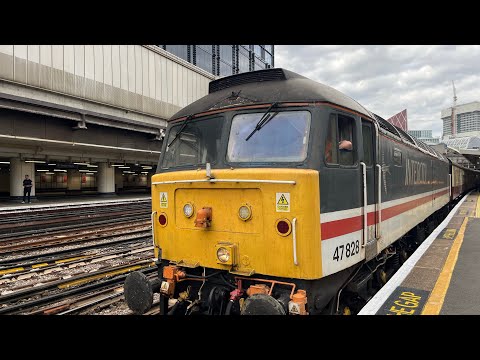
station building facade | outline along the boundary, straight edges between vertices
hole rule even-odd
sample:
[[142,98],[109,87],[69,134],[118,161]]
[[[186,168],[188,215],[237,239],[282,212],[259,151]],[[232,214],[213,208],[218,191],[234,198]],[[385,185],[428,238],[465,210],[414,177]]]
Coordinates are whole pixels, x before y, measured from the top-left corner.
[[[150,191],[150,177],[154,173],[160,154],[167,119],[180,109],[207,94],[209,82],[219,77],[273,66],[273,46],[261,45],[119,45],[0,45],[0,199],[20,199],[23,194],[22,180],[27,173],[33,181],[32,196],[41,193],[45,195],[87,193],[112,194],[124,191]],[[187,51],[182,56],[181,48]]]

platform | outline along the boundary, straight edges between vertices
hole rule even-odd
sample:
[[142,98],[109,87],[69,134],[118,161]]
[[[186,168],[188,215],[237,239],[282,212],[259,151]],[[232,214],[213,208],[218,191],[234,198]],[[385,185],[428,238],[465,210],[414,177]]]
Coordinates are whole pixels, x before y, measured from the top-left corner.
[[0,211],[10,211],[27,210],[43,208],[61,207],[78,206],[94,204],[127,202],[142,200],[151,200],[151,194],[125,194],[123,195],[116,195],[105,197],[98,196],[72,197],[50,197],[37,199],[31,203],[21,203],[21,200],[0,202]]
[[477,191],[473,191],[464,196],[446,218],[429,236],[386,284],[367,304],[358,315],[476,315],[480,313],[480,195]]

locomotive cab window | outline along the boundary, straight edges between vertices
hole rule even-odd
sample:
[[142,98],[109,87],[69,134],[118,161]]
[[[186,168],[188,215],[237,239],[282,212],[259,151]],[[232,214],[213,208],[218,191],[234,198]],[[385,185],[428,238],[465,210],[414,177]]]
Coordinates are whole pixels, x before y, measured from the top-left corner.
[[231,162],[299,162],[306,160],[311,116],[309,111],[283,111],[281,112],[270,113],[269,117],[263,124],[263,126],[257,127],[265,113],[256,113],[238,114],[233,117],[232,122],[228,145],[227,160]]
[[329,127],[326,139],[325,152],[325,160],[327,164],[334,164],[350,166],[354,165],[355,159],[354,155],[355,147],[353,133],[354,135],[354,119],[350,117],[338,114],[331,114],[330,116]]
[[215,164],[219,150],[223,123],[223,118],[217,117],[215,118],[196,120],[188,120],[185,122],[181,122],[172,126],[168,134],[167,144],[162,163],[162,168],[180,167],[187,166],[196,166],[209,162]]

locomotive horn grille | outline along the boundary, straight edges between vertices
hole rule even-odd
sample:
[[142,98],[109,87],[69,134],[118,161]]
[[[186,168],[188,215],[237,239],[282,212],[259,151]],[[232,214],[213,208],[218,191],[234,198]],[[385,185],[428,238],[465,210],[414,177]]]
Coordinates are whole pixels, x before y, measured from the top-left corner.
[[238,74],[230,76],[213,81],[209,83],[209,93],[211,93],[225,89],[231,87],[243,84],[255,82],[269,81],[282,80],[286,80],[286,78],[283,69],[277,69],[269,69],[250,72]]

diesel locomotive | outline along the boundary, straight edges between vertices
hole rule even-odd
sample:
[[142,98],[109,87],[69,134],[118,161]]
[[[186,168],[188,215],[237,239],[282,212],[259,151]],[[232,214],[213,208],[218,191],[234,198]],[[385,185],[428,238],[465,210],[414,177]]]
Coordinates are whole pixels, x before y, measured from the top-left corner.
[[130,308],[137,314],[146,312],[152,305],[153,293],[160,292],[160,314],[243,314],[349,314],[366,302],[443,218],[457,198],[480,183],[479,172],[454,165],[443,155],[368,110],[351,98],[332,88],[285,69],[275,68],[229,76],[210,82],[208,95],[181,109],[169,121],[156,173],[152,178],[152,232],[158,273],[153,279],[140,272],[131,273],[125,280],[125,297]]

